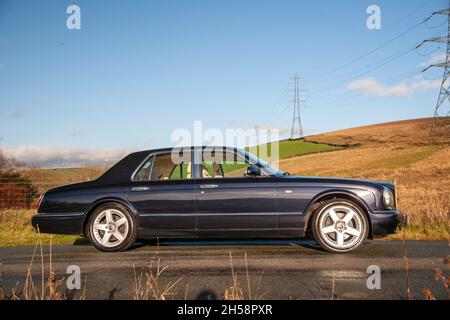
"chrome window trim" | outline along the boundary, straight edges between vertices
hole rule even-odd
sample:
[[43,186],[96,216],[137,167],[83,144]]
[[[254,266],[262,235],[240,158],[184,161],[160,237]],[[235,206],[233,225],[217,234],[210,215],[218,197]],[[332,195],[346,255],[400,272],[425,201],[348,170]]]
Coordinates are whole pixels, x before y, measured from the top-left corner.
[[[153,152],[148,154],[144,159],[137,167],[133,172],[130,179],[133,182],[142,182],[144,181],[139,181],[135,180],[135,176],[137,173],[141,168],[150,158],[156,154],[157,153]],[[150,176],[151,178],[151,175]]]
[[[220,147],[214,146],[201,146],[195,147],[179,147],[182,148],[190,149],[191,155],[192,170],[190,179],[181,179],[173,180],[171,181],[194,180],[209,180],[209,178],[205,178],[201,177],[201,173],[196,163],[196,158],[200,157],[201,160],[204,149],[209,148],[218,148],[222,149],[221,151],[227,152],[231,152],[243,158],[246,163],[251,164],[251,160],[247,158],[245,151],[239,148],[229,147],[224,146]],[[133,172],[130,178],[130,182],[151,182],[156,180],[139,181],[135,180],[135,176],[139,170],[152,156],[156,157],[157,155],[170,153],[176,148],[172,148],[170,151],[166,151],[150,152],[144,159],[137,167]],[[245,179],[248,177],[233,177],[236,179]],[[272,177],[271,175],[266,175],[261,178],[267,178]],[[152,164],[150,175],[151,178],[153,167]],[[232,179],[230,178],[219,178],[222,179]],[[197,152],[200,152],[200,154],[196,155]],[[161,181],[167,181],[165,180],[158,180]]]

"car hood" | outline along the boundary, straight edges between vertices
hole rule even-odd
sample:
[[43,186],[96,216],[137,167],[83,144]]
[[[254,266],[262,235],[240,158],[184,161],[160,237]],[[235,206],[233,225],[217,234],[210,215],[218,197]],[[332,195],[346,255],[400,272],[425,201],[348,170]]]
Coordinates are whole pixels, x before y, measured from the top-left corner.
[[386,187],[390,189],[395,189],[395,183],[386,181],[369,180],[361,179],[340,178],[326,177],[315,177],[293,176],[283,176],[283,180],[287,181],[296,182],[310,182],[314,183],[335,184],[341,184],[359,186],[382,187]]

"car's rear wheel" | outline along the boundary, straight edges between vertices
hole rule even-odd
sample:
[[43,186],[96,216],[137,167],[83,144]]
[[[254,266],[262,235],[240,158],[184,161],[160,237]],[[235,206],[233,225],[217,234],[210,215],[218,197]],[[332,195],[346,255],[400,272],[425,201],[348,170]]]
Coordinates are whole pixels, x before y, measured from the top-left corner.
[[90,216],[87,226],[87,234],[93,246],[102,251],[111,252],[123,251],[130,247],[135,242],[137,233],[134,218],[127,208],[122,205],[115,203],[108,203],[98,207]]
[[353,251],[362,245],[368,237],[369,225],[367,217],[361,208],[352,202],[344,199],[334,199],[322,203],[315,211],[312,218],[312,232],[315,239],[322,248],[329,252],[336,253],[341,253]]

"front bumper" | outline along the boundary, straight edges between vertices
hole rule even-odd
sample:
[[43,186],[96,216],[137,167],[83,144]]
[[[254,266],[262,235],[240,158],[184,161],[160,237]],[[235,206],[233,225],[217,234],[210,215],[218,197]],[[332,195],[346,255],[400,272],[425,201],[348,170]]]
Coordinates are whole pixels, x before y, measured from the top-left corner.
[[381,236],[386,235],[393,234],[397,231],[398,227],[404,227],[407,223],[407,214],[402,212],[393,210],[394,211],[381,211],[373,212],[369,213],[371,224],[372,236]]
[[41,213],[33,216],[31,220],[31,223],[35,230],[41,233],[61,234],[70,235],[79,235],[83,234],[83,230],[84,214],[49,214]]

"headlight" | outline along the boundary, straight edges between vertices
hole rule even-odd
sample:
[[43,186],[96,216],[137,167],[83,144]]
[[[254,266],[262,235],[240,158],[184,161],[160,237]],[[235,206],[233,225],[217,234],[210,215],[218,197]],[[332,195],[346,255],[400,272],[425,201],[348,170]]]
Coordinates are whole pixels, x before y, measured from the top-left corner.
[[384,188],[383,191],[383,201],[385,206],[389,209],[393,209],[394,205],[393,193],[387,188]]

